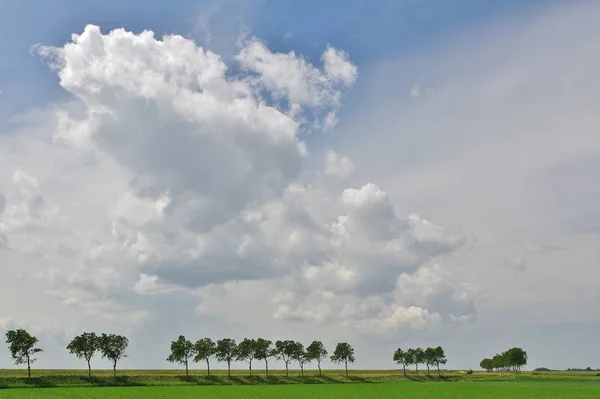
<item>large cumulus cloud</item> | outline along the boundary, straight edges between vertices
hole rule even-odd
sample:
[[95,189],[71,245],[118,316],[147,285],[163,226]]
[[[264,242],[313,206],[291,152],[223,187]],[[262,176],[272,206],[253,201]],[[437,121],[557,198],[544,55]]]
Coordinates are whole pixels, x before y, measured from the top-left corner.
[[[61,85],[73,98],[55,108],[53,135],[39,134],[35,138],[51,158],[25,159],[23,165],[53,164],[52,170],[37,167],[38,175],[3,167],[0,201],[0,246],[51,258],[55,261],[41,274],[64,303],[112,316],[120,309],[131,319],[143,320],[154,295],[187,296],[199,300],[198,312],[210,313],[209,301],[261,297],[271,305],[255,310],[281,321],[296,320],[349,327],[361,333],[393,332],[403,328],[419,329],[473,318],[473,289],[453,284],[440,259],[465,243],[460,231],[450,231],[414,214],[402,214],[381,187],[360,177],[348,157],[328,150],[323,173],[309,174],[307,164],[322,164],[300,138],[305,130],[322,131],[334,128],[343,93],[355,82],[358,71],[345,52],[331,47],[324,50],[321,69],[295,53],[275,53],[255,38],[243,44],[232,69],[217,55],[178,35],[155,39],[152,32],[133,33],[120,29],[104,34],[92,24],[61,48],[38,47],[59,75]],[[243,284],[256,290],[231,292],[230,287]],[[218,310],[223,318],[235,307]]]

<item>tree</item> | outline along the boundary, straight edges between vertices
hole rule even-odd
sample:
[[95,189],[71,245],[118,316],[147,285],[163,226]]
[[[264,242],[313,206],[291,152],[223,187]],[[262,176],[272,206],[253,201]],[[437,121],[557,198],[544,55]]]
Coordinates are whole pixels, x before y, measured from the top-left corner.
[[414,363],[416,367],[416,371],[418,375],[418,365],[424,363],[425,361],[425,353],[422,348],[418,348],[414,349]]
[[227,338],[223,338],[225,339],[218,340],[216,345],[216,349],[215,353],[216,357],[219,361],[226,362],[228,366],[228,376],[231,377],[230,367],[232,361],[236,358],[237,352],[237,347],[235,339]]
[[520,348],[516,347],[512,348],[505,352],[507,360],[509,366],[513,368],[514,371],[521,371],[521,367],[527,364],[527,352]]
[[494,368],[494,367],[492,359],[486,358],[485,358],[480,362],[480,366],[483,370],[484,369],[489,372],[493,370]]
[[171,353],[166,360],[172,363],[178,363],[185,366],[186,370],[186,377],[190,376],[189,375],[189,361],[196,353],[194,345],[191,341],[187,340],[184,335],[180,335],[176,341],[172,341],[170,349],[171,349]]
[[126,351],[128,347],[129,343],[128,339],[125,336],[113,334],[108,335],[103,333],[99,339],[99,349],[102,354],[102,357],[111,360],[113,363],[113,374],[116,379],[116,368],[118,360],[127,357]]
[[204,338],[197,341],[194,345],[196,355],[194,359],[195,362],[198,362],[202,360],[206,361],[207,367],[208,376],[210,376],[210,358],[215,355],[216,351],[216,344],[209,338]]
[[319,375],[322,375],[321,364],[322,360],[327,358],[328,353],[321,341],[314,341],[307,347],[306,351],[307,357],[309,361],[317,361],[319,371]]
[[426,365],[427,369],[427,374],[430,375],[430,366],[436,365],[435,364],[435,349],[431,347],[429,347],[424,350],[424,361]]
[[338,364],[343,362],[345,364],[346,376],[348,376],[348,363],[354,363],[355,359],[354,354],[354,350],[347,342],[341,342],[343,343],[338,343],[333,354],[329,359],[334,363],[338,363]]
[[285,364],[286,370],[286,376],[289,376],[289,364],[294,358],[295,353],[296,349],[296,342],[291,340],[283,340],[285,341],[278,340],[275,344],[275,348],[273,353],[278,360],[283,360]]
[[38,359],[33,356],[44,351],[40,348],[36,348],[36,344],[40,341],[37,338],[31,335],[24,329],[18,329],[16,330],[10,330],[6,332],[6,343],[8,344],[12,359],[14,360],[16,365],[27,364],[28,378],[31,378],[31,365]]
[[434,356],[433,360],[435,365],[437,366],[438,374],[438,375],[442,374],[440,372],[440,365],[444,365],[447,363],[447,359],[444,351],[442,347],[438,346],[439,347],[434,348]]
[[293,355],[293,359],[298,362],[301,369],[301,374],[303,377],[304,373],[304,365],[308,362],[308,358],[305,350],[303,344],[299,342],[295,342],[294,347]]
[[405,364],[409,366],[415,364],[415,349],[409,348],[405,353]]
[[79,359],[85,359],[87,363],[88,367],[88,374],[91,378],[91,366],[90,362],[95,353],[98,349],[99,345],[99,340],[98,336],[94,333],[89,333],[85,332],[78,336],[74,337],[72,341],[68,344],[67,348],[71,354],[75,354]]
[[268,359],[269,357],[273,356],[272,341],[261,338],[256,339],[256,348],[255,353],[256,359],[265,361],[265,366],[267,378],[269,376]]
[[403,368],[403,373],[405,377],[406,375],[406,365],[408,364],[406,354],[401,348],[399,348],[394,352],[393,357],[393,361],[397,363],[398,364],[402,364]]
[[246,338],[238,345],[236,355],[236,360],[240,360],[248,362],[250,375],[252,375],[252,362],[256,357],[256,351],[257,341],[254,339],[250,339]]

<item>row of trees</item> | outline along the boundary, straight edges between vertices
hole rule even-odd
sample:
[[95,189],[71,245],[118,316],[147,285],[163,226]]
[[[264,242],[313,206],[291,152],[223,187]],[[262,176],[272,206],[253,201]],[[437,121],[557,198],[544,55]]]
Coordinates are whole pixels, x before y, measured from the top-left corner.
[[[236,361],[243,361],[248,363],[250,376],[252,373],[252,364],[254,360],[264,361],[267,377],[269,373],[268,360],[272,358],[283,361],[286,369],[286,376],[289,376],[289,364],[296,361],[300,367],[302,375],[304,375],[304,366],[311,362],[317,362],[320,376],[322,373],[321,362],[327,358],[328,352],[321,341],[313,341],[306,349],[301,342],[290,340],[279,340],[274,343],[269,340],[261,338],[255,339],[244,338],[238,345],[235,340],[230,338],[223,338],[215,342],[209,338],[203,338],[193,343],[181,335],[177,340],[171,342],[171,353],[167,359],[167,361],[184,365],[186,370],[186,376],[189,375],[189,365],[190,361],[196,362],[205,361],[207,366],[207,372],[210,376],[210,361],[213,357],[222,362],[226,362],[228,367],[228,374],[231,375],[231,362]],[[338,343],[333,354],[330,358],[332,362],[345,364],[346,375],[348,375],[348,363],[355,362],[354,349],[347,342]]]
[[[127,356],[126,352],[129,342],[127,338],[121,335],[109,334],[96,335],[95,333],[85,333],[74,338],[67,347],[71,354],[75,354],[78,358],[85,359],[88,365],[89,374],[91,377],[91,359],[98,350],[102,354],[102,358],[106,358],[112,361],[113,365],[113,373],[116,378],[116,368],[118,360]],[[6,342],[8,345],[11,356],[17,365],[26,364],[29,378],[31,377],[31,365],[37,360],[36,355],[44,351],[37,346],[39,340],[23,329],[17,330],[11,330],[6,333]]]
[[403,367],[403,372],[406,376],[406,366],[414,365],[417,375],[419,371],[418,367],[420,364],[426,364],[428,376],[430,373],[430,366],[436,366],[439,374],[440,374],[440,366],[447,363],[446,355],[442,347],[439,346],[435,348],[429,347],[425,349],[419,348],[411,348],[405,351],[399,348],[393,353],[393,359],[397,364],[401,364]]
[[491,358],[485,358],[480,363],[480,367],[488,371],[496,370],[497,371],[521,371],[521,367],[527,364],[527,352],[522,349],[523,348],[514,347]]

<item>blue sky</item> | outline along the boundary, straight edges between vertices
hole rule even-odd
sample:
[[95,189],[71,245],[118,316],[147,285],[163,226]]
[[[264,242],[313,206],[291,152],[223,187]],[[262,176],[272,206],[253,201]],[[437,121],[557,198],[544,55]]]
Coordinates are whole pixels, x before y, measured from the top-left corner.
[[[582,1],[521,0],[301,1],[252,0],[198,1],[0,1],[0,290],[0,329],[23,326],[38,335],[46,350],[39,367],[79,367],[63,349],[71,335],[88,329],[127,333],[132,339],[131,355],[123,367],[166,368],[164,353],[145,350],[149,344],[164,348],[178,335],[244,338],[251,335],[307,341],[321,337],[329,346],[342,339],[354,343],[360,368],[391,368],[390,355],[397,346],[444,345],[452,368],[476,368],[480,359],[513,346],[523,346],[530,353],[530,367],[599,367],[598,334],[600,197],[595,171],[600,167],[597,108],[600,99],[598,3]],[[57,71],[33,46],[42,45],[62,62]],[[25,289],[33,295],[15,305],[13,298]],[[11,364],[0,348],[0,369]],[[201,46],[219,55],[220,60],[204,55]],[[154,31],[154,39],[141,35],[144,30]],[[185,37],[156,41],[170,34]]]
[[[375,2],[367,1],[266,1],[178,1],[176,7],[170,2],[152,0],[144,2],[142,7],[138,1],[89,1],[59,0],[51,3],[32,0],[18,1],[2,1],[1,7],[3,18],[0,29],[3,56],[0,65],[0,86],[4,94],[0,99],[0,110],[2,119],[22,112],[33,104],[42,105],[62,94],[56,84],[56,78],[38,58],[31,55],[30,48],[36,44],[60,45],[70,40],[71,33],[80,32],[87,23],[97,24],[105,31],[123,27],[132,31],[153,30],[158,38],[165,34],[178,34],[190,37],[218,51],[232,51],[234,40],[244,27],[252,34],[266,41],[274,51],[288,51],[293,49],[311,59],[318,58],[324,46],[329,44],[342,48],[351,53],[356,64],[362,66],[376,61],[395,58],[404,55],[418,55],[447,35],[453,35],[473,25],[485,24],[486,20],[522,7],[528,7],[549,0],[508,0],[496,2],[477,0],[445,1],[436,0],[388,1]],[[207,43],[204,31],[198,23],[205,19],[204,10],[213,11],[207,22],[217,43]]]

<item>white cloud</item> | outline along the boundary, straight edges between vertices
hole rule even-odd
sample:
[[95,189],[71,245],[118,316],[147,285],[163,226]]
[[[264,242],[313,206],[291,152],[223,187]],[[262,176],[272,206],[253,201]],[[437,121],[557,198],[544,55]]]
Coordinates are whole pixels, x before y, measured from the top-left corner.
[[[330,150],[326,156],[324,171],[310,172],[308,165],[321,165],[300,138],[306,129],[305,114],[314,112],[326,119],[318,124],[331,125],[345,89],[355,82],[357,71],[345,53],[329,47],[323,55],[324,73],[294,53],[274,53],[256,39],[246,43],[236,59],[246,71],[239,75],[230,72],[222,58],[177,35],[156,39],[151,31],[136,34],[120,29],[103,34],[98,27],[90,25],[61,48],[44,47],[43,55],[51,54],[62,87],[72,98],[49,108],[53,116],[39,126],[26,126],[24,131],[1,138],[0,155],[0,234],[3,248],[35,256],[25,262],[45,286],[43,295],[80,316],[79,325],[105,322],[112,326],[123,325],[130,330],[184,323],[174,311],[196,309],[198,317],[218,317],[225,321],[274,320],[281,327],[297,321],[365,334],[393,333],[400,330],[425,329],[450,323],[454,315],[475,314],[471,296],[462,296],[461,286],[446,281],[448,274],[437,271],[440,281],[427,287],[434,292],[426,299],[396,295],[398,277],[417,278],[422,265],[458,250],[464,243],[460,230],[447,230],[415,215],[401,213],[385,191],[374,183],[351,181],[356,168],[348,158]],[[224,306],[214,315],[215,304],[232,302],[239,299],[238,306]],[[445,307],[437,305],[443,296],[450,298]],[[246,304],[257,303],[249,315]]]
[[339,81],[348,86],[353,85],[358,75],[358,68],[350,62],[348,54],[342,50],[339,50],[329,46],[322,56],[322,59],[326,76],[333,81]]
[[325,159],[325,175],[343,178],[348,176],[355,172],[355,167],[347,156],[338,154],[334,151],[330,150],[326,152]]

